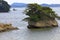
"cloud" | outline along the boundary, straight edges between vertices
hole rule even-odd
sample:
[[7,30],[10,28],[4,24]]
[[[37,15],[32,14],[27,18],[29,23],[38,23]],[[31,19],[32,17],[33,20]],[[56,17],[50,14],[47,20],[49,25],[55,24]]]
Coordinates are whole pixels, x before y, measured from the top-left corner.
[[59,4],[60,4],[60,0],[4,0],[6,1],[10,4],[12,4],[14,2],[26,3],[37,3],[42,4],[42,3],[53,4],[51,3],[56,4],[54,3]]

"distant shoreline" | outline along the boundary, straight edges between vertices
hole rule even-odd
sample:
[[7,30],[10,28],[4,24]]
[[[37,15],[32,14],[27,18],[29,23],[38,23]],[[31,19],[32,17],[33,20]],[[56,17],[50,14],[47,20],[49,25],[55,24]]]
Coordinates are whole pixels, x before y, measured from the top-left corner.
[[[11,4],[11,7],[15,7],[16,9],[16,7],[20,8],[27,7],[27,4],[23,3],[15,3]],[[39,5],[46,7],[44,6],[49,7],[60,7],[60,4],[41,4]]]

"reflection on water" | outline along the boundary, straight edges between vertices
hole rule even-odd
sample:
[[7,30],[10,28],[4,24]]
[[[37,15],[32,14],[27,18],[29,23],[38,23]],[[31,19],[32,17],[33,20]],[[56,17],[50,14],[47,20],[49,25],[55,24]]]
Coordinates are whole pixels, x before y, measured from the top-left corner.
[[[60,40],[60,24],[59,27],[48,29],[43,29],[45,30],[41,29],[28,29],[26,26],[29,24],[26,22],[21,20],[24,19],[26,17],[28,17],[24,14],[23,13],[24,8],[20,9],[22,8],[19,8],[15,11],[12,10],[8,13],[1,13],[0,16],[0,22],[3,23],[12,23],[13,25],[14,26],[19,28],[19,30],[16,30],[5,32],[0,33],[0,40]],[[58,11],[57,8],[53,8],[59,15],[59,10],[58,12],[59,8],[58,7]],[[58,21],[57,19],[58,23],[59,25],[60,23],[59,19]]]

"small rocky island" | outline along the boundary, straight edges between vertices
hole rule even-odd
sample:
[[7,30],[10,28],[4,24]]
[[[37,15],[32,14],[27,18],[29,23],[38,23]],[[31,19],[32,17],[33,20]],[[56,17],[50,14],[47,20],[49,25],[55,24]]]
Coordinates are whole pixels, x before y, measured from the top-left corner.
[[13,27],[12,24],[8,24],[0,23],[0,32],[2,32],[12,30],[19,29],[17,27]]
[[0,12],[8,12],[10,10],[10,6],[6,1],[2,0],[0,0]]
[[22,20],[28,21],[28,26],[26,27],[31,28],[40,28],[53,27],[58,27],[58,22],[57,24],[56,18],[60,18],[50,7],[44,7],[39,5],[35,3],[33,4],[28,4],[28,5],[25,11],[24,11],[27,16],[28,14],[28,17]]

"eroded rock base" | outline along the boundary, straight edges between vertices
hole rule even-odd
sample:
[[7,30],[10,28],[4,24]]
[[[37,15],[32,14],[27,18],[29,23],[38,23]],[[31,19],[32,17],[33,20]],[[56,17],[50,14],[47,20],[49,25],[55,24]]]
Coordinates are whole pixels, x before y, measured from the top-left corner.
[[54,25],[50,26],[39,27],[31,25],[29,25],[26,27],[30,29],[33,28],[38,28],[36,29],[45,28],[49,28],[58,27],[58,25]]
[[29,21],[28,23],[28,25],[29,23],[28,28],[45,28],[54,27],[58,27],[58,24],[56,20],[44,20],[42,21],[43,20],[36,22]]

